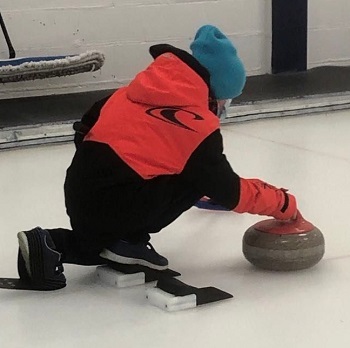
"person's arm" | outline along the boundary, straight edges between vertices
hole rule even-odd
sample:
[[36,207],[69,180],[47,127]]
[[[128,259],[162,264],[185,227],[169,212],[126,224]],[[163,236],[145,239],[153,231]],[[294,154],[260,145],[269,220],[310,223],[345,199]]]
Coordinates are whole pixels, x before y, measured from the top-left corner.
[[110,97],[110,95],[95,103],[82,117],[81,121],[78,121],[73,124],[73,128],[75,132],[74,141],[76,148],[80,146],[83,141],[85,136],[95,124],[99,118],[100,114],[102,108]]
[[296,201],[294,196],[287,193],[285,189],[280,189],[273,186],[258,179],[248,179],[240,178],[232,169],[223,152],[223,143],[220,131],[218,129],[206,138],[191,156],[183,172],[184,178],[192,183],[203,196],[210,197],[214,202],[238,213],[248,213],[275,217],[277,219],[289,219],[295,216],[297,209]]

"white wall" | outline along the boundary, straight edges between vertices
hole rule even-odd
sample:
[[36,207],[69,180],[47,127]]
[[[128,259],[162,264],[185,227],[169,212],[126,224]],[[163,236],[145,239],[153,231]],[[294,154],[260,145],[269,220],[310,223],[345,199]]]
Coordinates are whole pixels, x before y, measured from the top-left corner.
[[309,9],[308,49],[308,68],[325,65],[350,65],[350,0],[309,0]]
[[[271,0],[56,0],[1,0],[0,8],[18,56],[47,55],[80,53],[90,49],[102,50],[106,56],[106,63],[100,72],[66,77],[0,85],[0,99],[22,96],[50,94],[110,88],[116,88],[126,83],[141,69],[152,61],[147,51],[151,44],[166,42],[187,50],[199,26],[210,23],[219,26],[235,43],[246,66],[248,75],[262,74],[270,71],[271,31]],[[0,35],[0,58],[8,58],[5,42]]]

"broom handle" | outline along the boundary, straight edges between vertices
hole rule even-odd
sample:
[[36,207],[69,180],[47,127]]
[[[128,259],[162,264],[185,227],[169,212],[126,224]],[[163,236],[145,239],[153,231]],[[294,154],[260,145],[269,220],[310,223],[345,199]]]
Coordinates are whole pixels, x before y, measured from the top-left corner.
[[12,44],[8,33],[3,19],[1,13],[0,14],[0,24],[6,41],[9,51],[9,57],[10,59],[15,58],[16,54],[14,48]]

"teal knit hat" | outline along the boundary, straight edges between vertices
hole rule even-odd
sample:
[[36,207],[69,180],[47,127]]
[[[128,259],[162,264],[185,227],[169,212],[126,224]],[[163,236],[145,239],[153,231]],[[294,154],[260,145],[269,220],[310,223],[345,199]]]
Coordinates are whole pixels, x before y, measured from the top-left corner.
[[246,75],[243,63],[237,55],[237,51],[230,40],[217,28],[211,25],[205,25],[198,30],[194,40],[190,47],[192,51],[192,55],[210,72],[210,82],[211,88],[215,95],[215,99],[233,99],[241,94],[246,81]]

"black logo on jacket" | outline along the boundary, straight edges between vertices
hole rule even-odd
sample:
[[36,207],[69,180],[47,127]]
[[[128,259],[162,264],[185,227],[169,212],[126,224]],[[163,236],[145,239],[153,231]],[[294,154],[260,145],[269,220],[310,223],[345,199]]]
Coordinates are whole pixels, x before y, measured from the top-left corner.
[[177,116],[181,113],[191,117],[191,119],[200,121],[205,119],[203,117],[193,112],[179,108],[180,107],[155,107],[157,108],[153,108],[146,110],[146,113],[151,116],[165,122],[185,129],[196,132],[196,131],[178,120]]

